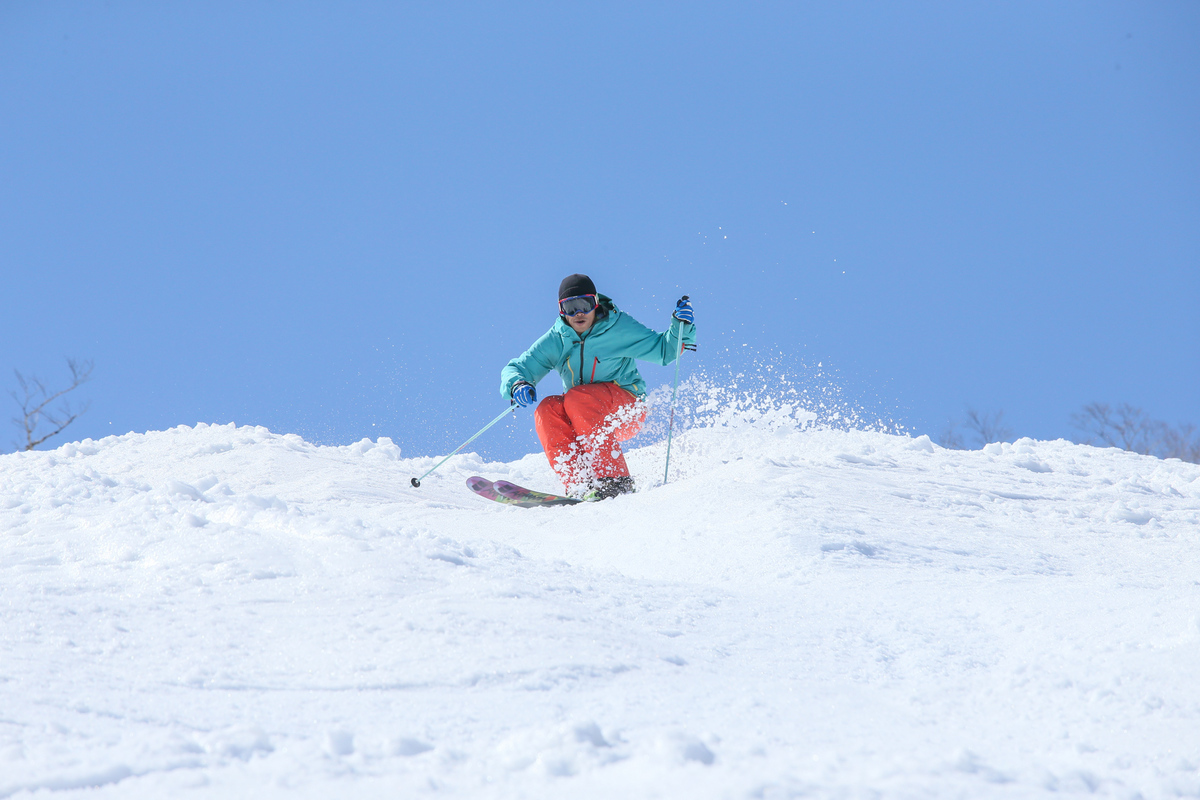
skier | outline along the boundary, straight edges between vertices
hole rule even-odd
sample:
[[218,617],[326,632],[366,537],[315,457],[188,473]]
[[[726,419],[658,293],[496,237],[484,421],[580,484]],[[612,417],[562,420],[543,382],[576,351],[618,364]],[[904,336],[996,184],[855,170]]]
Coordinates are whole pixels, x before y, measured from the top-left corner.
[[637,434],[647,414],[645,381],[637,370],[635,359],[666,365],[677,359],[683,345],[695,342],[694,311],[685,297],[677,303],[670,328],[659,334],[617,309],[610,297],[598,293],[592,280],[587,275],[573,274],[561,281],[558,296],[559,320],[522,355],[509,362],[501,372],[501,395],[525,408],[537,401],[535,385],[554,368],[560,373],[566,393],[545,397],[535,410],[535,429],[549,461],[570,496],[602,500],[635,490],[619,443]]

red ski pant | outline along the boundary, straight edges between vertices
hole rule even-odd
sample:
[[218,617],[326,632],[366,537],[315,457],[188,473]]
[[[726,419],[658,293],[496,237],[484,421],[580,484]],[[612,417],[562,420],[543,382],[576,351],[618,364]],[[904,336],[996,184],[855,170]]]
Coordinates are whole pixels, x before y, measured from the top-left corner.
[[568,489],[587,486],[593,478],[629,476],[629,471],[619,444],[637,434],[647,414],[646,406],[631,393],[612,383],[595,383],[573,387],[563,395],[548,396],[541,401],[535,412],[536,431],[552,467]]

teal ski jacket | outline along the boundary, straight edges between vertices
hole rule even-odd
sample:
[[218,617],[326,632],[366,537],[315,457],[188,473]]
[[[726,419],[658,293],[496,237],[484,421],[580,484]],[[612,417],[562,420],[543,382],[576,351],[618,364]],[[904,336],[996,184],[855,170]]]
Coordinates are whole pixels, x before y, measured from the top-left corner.
[[667,366],[679,356],[680,343],[695,344],[695,326],[673,318],[669,329],[662,333],[655,332],[619,310],[608,296],[598,294],[598,301],[608,313],[581,336],[562,317],[522,355],[509,362],[502,370],[500,391],[505,400],[510,399],[513,385],[522,380],[535,385],[552,370],[558,370],[565,390],[587,383],[612,382],[642,399],[646,393],[646,385],[636,366],[637,359]]

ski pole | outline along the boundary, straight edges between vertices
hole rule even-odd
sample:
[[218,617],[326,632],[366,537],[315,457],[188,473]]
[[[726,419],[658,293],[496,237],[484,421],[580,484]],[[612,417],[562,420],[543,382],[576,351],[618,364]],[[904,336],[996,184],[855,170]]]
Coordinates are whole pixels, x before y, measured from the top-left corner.
[[513,404],[465,442],[444,458],[433,467],[418,478],[411,478],[411,485],[415,488],[420,488],[421,481],[469,444],[493,426],[499,422],[509,413],[514,413],[518,406]]
[[[666,463],[664,470],[664,485],[667,483],[669,471],[669,465],[676,394],[679,378],[681,357],[686,346],[682,343],[682,327],[684,323],[680,319],[678,322],[677,342],[680,346],[679,353],[677,354],[675,374],[671,398],[671,406],[669,423],[667,444]],[[683,296],[683,301],[687,301],[689,296]]]

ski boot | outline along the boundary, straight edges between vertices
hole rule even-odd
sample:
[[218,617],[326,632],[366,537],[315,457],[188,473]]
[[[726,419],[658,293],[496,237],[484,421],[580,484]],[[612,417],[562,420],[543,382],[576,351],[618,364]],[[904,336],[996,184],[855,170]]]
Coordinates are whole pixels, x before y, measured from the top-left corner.
[[583,499],[591,501],[608,499],[620,495],[634,492],[634,483],[630,476],[611,477],[597,478],[593,483],[592,489],[585,494]]

